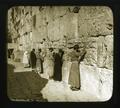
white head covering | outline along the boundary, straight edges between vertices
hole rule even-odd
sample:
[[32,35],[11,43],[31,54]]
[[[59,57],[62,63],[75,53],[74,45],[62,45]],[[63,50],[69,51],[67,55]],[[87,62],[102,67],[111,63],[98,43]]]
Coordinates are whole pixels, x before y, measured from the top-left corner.
[[24,54],[25,55],[29,52],[25,51]]

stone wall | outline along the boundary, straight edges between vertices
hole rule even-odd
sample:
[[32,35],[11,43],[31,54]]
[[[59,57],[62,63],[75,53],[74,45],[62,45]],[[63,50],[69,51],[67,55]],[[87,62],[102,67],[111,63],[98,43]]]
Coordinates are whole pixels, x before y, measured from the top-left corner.
[[86,50],[87,48],[87,52],[85,60],[84,60],[86,64],[93,65],[97,64],[98,67],[104,67],[110,69],[114,68],[113,67],[112,65],[113,61],[113,18],[112,11],[107,7],[103,7],[97,6],[99,7],[81,7],[80,11],[79,12],[79,34],[80,38],[84,38],[82,39],[87,42],[83,45],[88,44]]
[[31,46],[30,34],[32,31],[32,7],[28,6],[24,7],[25,6],[20,6],[18,7],[13,7],[8,10],[8,31],[10,32],[13,42],[18,44],[18,48],[21,47],[21,48],[19,49],[24,50]]
[[[10,9],[11,13],[9,16],[13,14],[9,21],[13,20],[11,21],[13,22],[8,25],[10,25],[9,30],[14,38],[17,38],[19,45],[20,43],[19,39],[20,40],[26,40],[25,42],[21,41],[21,44],[27,48],[31,48],[35,47],[36,48],[40,47],[44,37],[46,39],[50,46],[57,47],[61,47],[63,48],[70,45],[71,46],[77,42],[80,46],[81,49],[86,49],[87,53],[83,62],[88,65],[95,65],[99,67],[111,69],[113,69],[113,21],[113,17],[111,9],[108,7],[96,6],[82,6],[78,7],[68,6],[46,6],[26,7],[22,6],[24,7],[14,7]],[[30,34],[31,32],[31,36],[30,38]]]
[[80,65],[80,70],[81,86],[81,90],[88,92],[94,95],[98,95],[96,96],[102,101],[107,101],[112,97],[113,89],[113,71],[109,69],[95,67],[93,66],[84,65],[82,62]]

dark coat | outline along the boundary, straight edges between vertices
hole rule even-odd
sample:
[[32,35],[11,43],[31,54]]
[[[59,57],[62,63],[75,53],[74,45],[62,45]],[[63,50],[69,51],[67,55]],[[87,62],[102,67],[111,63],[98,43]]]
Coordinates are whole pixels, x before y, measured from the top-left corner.
[[32,68],[36,68],[36,59],[37,61],[36,55],[33,50],[32,52],[31,50],[30,57],[30,63]]
[[62,56],[64,56],[57,53],[54,55],[55,60],[54,63],[55,63],[54,68],[54,80],[61,81],[62,79]]

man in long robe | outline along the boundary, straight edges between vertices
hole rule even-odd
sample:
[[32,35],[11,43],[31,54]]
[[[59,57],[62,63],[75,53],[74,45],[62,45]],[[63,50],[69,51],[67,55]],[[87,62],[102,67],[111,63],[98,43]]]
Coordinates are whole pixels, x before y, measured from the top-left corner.
[[69,76],[69,78],[68,83],[72,86],[70,88],[73,90],[80,90],[81,84],[80,77],[79,62],[80,62],[82,57],[86,52],[87,51],[82,52],[82,54],[79,50],[78,51],[79,47],[78,45],[75,45],[72,52],[71,51],[70,57],[71,55],[71,60],[72,62],[70,71]]
[[33,49],[30,54],[30,61],[32,69],[33,70],[37,69],[36,68],[36,63],[37,57],[36,59],[35,49]]
[[60,49],[59,48],[59,52],[55,54],[54,55],[55,60],[54,61],[55,65],[54,66],[54,80],[59,81],[63,80],[62,79],[62,62],[63,64],[62,57],[64,52]]

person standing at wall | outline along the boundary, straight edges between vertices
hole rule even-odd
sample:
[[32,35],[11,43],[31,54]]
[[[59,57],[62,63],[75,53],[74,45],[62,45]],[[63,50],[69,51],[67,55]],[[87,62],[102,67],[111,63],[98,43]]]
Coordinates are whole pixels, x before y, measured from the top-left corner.
[[62,49],[58,49],[58,53],[55,53],[54,56],[54,80],[59,81],[63,80],[62,79],[62,65],[63,63],[62,58],[64,53]]
[[49,48],[48,50],[47,48],[47,51],[45,55],[44,59],[43,68],[44,66],[43,72],[44,70],[43,75],[44,77],[48,79],[52,79],[53,78],[54,70],[54,61],[53,52],[53,48]]
[[29,66],[29,61],[28,52],[26,50],[23,55],[23,60],[24,68],[30,67]]
[[36,64],[36,68],[38,73],[43,73],[43,58],[41,54],[41,49],[38,49],[38,52],[36,54],[37,61]]
[[32,70],[36,71],[36,63],[37,57],[36,59],[35,49],[32,49],[31,53],[30,51],[30,62],[32,69]]
[[62,57],[63,62],[62,69],[62,79],[63,83],[67,85],[68,83],[69,74],[71,65],[71,57],[69,55],[69,51],[68,50],[70,49],[66,49],[64,52],[63,59]]
[[70,54],[72,63],[71,66],[69,77],[68,83],[72,86],[70,88],[73,90],[80,90],[81,85],[80,76],[79,64],[82,56],[87,52],[85,51],[81,53],[79,50],[79,46],[77,45],[76,44],[73,48],[73,50]]

